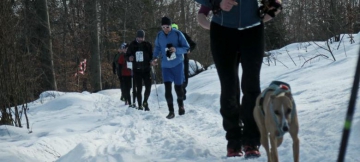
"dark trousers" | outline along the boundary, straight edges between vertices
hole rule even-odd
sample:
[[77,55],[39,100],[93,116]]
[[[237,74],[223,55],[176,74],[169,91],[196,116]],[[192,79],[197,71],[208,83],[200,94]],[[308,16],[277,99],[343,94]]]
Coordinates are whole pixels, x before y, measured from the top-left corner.
[[136,99],[136,95],[137,93],[136,88],[137,90],[136,85],[136,83],[134,77],[134,76],[131,77],[132,87],[132,95],[133,103],[135,106]]
[[189,71],[189,59],[188,54],[184,54],[184,72],[185,80],[183,84],[183,88],[184,98],[185,96],[187,91],[186,90],[187,84],[188,86]]
[[[165,88],[165,96],[168,106],[170,112],[174,112],[173,100],[172,91],[172,82],[164,82]],[[184,97],[182,85],[175,85],[175,91],[177,95],[177,102],[179,107],[183,107],[184,106],[183,101],[183,95]]]
[[124,84],[123,77],[119,77],[120,87],[121,94],[121,98],[124,97]]
[[[260,93],[260,73],[264,48],[264,29],[263,24],[244,30],[239,30],[221,26],[215,23],[211,23],[210,37],[212,54],[217,70],[221,86],[220,107],[221,105],[220,111],[223,118],[223,126],[226,133],[226,139],[229,141],[242,141],[243,145],[260,145],[260,134],[253,117],[253,111],[257,97]],[[241,60],[241,65],[243,73],[241,79],[241,89],[243,93],[242,102],[240,106],[239,78],[238,74],[239,60]],[[242,132],[239,123],[239,119],[243,120],[244,128]]]
[[[134,76],[136,87],[136,92],[137,90],[136,96],[139,108],[141,106],[143,102],[147,102],[147,101],[150,95],[151,89],[151,78],[150,71],[136,71],[134,72]],[[142,92],[143,82],[145,86],[144,99],[142,103],[142,99]]]
[[125,97],[125,102],[127,102],[131,105],[132,104],[131,99],[131,97],[130,92],[132,87],[131,76],[122,76],[123,88],[122,87],[123,95],[124,99]]

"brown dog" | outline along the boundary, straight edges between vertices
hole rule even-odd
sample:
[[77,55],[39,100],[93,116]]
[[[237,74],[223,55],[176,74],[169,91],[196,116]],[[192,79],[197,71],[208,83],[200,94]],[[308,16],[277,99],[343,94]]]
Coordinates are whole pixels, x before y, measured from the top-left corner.
[[[292,138],[293,142],[293,154],[294,162],[299,162],[299,144],[298,133],[299,127],[296,109],[296,106],[291,94],[289,85],[283,82],[277,81],[273,81],[268,88],[263,91],[257,98],[256,105],[254,109],[253,114],[261,135],[261,143],[265,149],[268,158],[268,162],[279,162],[277,147],[281,145],[283,138],[284,133],[289,132]],[[270,139],[271,151],[269,148],[268,139]]]

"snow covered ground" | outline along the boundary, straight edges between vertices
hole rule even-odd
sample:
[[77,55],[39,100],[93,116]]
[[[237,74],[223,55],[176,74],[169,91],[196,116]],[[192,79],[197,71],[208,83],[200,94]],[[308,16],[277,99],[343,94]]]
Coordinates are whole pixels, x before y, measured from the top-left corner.
[[[154,84],[149,99],[150,112],[136,110],[125,105],[119,98],[121,94],[119,89],[104,90],[97,93],[81,92],[83,93],[49,91],[43,92],[39,99],[29,104],[30,109],[28,114],[31,125],[32,134],[25,128],[18,128],[10,126],[0,126],[0,162],[49,162],[53,161],[62,162],[78,162],[82,161],[101,162],[177,162],[195,161],[200,162],[224,161],[228,162],[245,161],[244,157],[226,158],[226,141],[224,137],[225,133],[222,127],[222,120],[219,109],[220,85],[216,69],[209,69],[189,79],[187,99],[185,103],[186,114],[170,120],[165,118],[168,112],[164,95],[164,85],[156,85],[159,102],[159,106]],[[261,88],[265,88],[274,80],[284,81],[291,85],[297,108],[300,127],[300,162],[325,162],[336,161],[351,89],[359,50],[360,33],[354,35],[356,43],[350,44],[349,35],[345,35],[343,40],[338,49],[339,42],[329,45],[337,61],[333,61],[329,52],[322,49],[318,45],[326,48],[325,42],[315,42],[294,43],[277,50],[271,51],[272,57],[277,59],[276,65],[273,58],[269,66],[265,57],[261,75]],[[346,162],[360,162],[360,105],[357,101],[346,157]],[[292,161],[292,142],[289,134],[285,134],[283,145],[278,148],[281,162]],[[261,147],[262,156],[258,159],[246,160],[247,162],[266,161],[265,150]],[[326,55],[330,58],[314,57],[320,54]],[[304,64],[305,60],[315,58]]]

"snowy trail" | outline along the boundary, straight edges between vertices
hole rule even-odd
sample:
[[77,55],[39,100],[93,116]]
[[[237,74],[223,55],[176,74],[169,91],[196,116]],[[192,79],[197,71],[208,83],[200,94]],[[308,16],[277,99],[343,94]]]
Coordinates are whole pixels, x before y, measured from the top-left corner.
[[[264,149],[260,146],[261,157],[257,159],[231,158],[226,158],[226,146],[225,133],[222,126],[222,119],[219,111],[220,85],[216,69],[209,69],[189,79],[187,98],[185,103],[186,115],[178,116],[175,91],[172,90],[176,117],[170,120],[164,118],[168,113],[167,105],[164,96],[164,87],[161,83],[157,85],[158,98],[153,84],[149,100],[150,112],[140,111],[126,106],[119,98],[121,94],[119,89],[104,90],[97,93],[81,92],[83,93],[47,91],[43,93],[39,99],[28,104],[30,108],[28,112],[32,134],[25,128],[19,128],[8,126],[0,126],[0,162],[50,162],[54,161],[63,162],[75,161],[108,162],[200,162],[235,162],[242,161],[251,162],[266,161],[266,155]],[[302,67],[305,58],[311,58],[318,54],[329,54],[311,42],[306,43],[306,51],[303,43],[295,43],[274,51],[276,58],[284,64],[263,65],[261,73],[261,89],[265,88],[274,80],[280,80],[290,84],[297,107],[300,129],[299,133],[300,143],[300,162],[323,162],[336,161],[351,89],[359,44],[350,44],[348,38],[344,37],[345,49],[336,50],[337,44],[331,44],[332,49],[337,61],[321,58],[312,60]],[[345,162],[360,162],[358,156],[360,148],[360,102],[357,102]],[[280,161],[292,161],[292,142],[289,134],[285,134],[283,143],[278,149]],[[354,37],[356,42],[360,42],[360,33]],[[295,63],[290,59],[287,53],[292,56]],[[324,42],[317,43],[325,46]],[[24,117],[21,122],[26,123]],[[160,109],[158,105],[159,98]]]

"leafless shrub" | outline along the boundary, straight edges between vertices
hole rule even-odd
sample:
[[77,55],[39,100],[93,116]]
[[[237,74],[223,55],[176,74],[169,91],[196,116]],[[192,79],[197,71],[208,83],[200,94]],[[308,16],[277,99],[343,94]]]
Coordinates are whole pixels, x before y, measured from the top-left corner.
[[323,57],[327,59],[328,57],[329,59],[329,57],[323,54],[319,54],[311,58],[306,60],[301,67],[302,67],[308,62],[318,57]]

